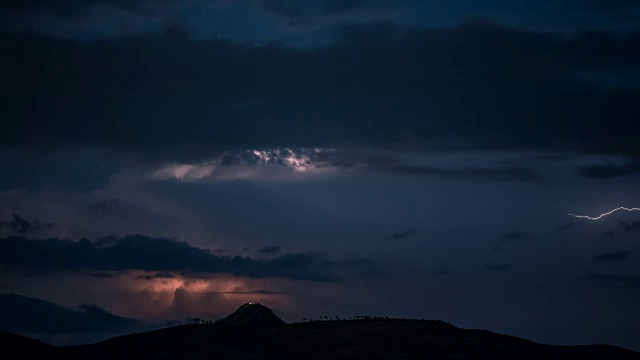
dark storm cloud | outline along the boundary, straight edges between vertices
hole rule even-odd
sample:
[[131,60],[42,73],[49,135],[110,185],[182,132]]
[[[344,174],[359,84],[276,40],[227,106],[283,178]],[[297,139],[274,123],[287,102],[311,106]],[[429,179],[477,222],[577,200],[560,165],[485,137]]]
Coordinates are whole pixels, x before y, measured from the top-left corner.
[[605,236],[609,238],[613,238],[617,236],[617,234],[613,231],[607,231],[605,234]]
[[640,221],[635,221],[630,223],[623,221],[619,221],[618,229],[626,234],[627,233],[631,233],[640,230]]
[[625,251],[621,252],[617,252],[605,253],[594,257],[593,261],[596,262],[616,262],[625,261],[629,256],[629,252]]
[[590,275],[588,279],[597,287],[610,288],[640,288],[640,276],[635,276],[619,274],[598,273]]
[[276,292],[265,290],[251,290],[249,291],[239,291],[221,292],[224,294],[246,294],[265,295],[283,295],[287,293],[283,292]]
[[[245,3],[257,3],[264,11],[275,14],[283,19],[289,26],[303,26],[330,17],[352,14],[356,12],[371,12],[380,13],[389,9],[389,1],[379,0],[328,0],[318,1],[314,3],[310,2],[291,0],[244,0]],[[144,6],[149,4],[156,5],[179,4],[180,0],[89,0],[85,1],[75,0],[59,0],[55,1],[35,0],[18,1],[14,0],[7,0],[0,3],[0,16],[23,10],[37,10],[67,18],[83,16],[88,9],[98,6],[107,6],[130,11],[144,11]],[[212,1],[209,5],[216,6],[224,5]]]
[[560,225],[557,227],[557,231],[562,232],[571,230],[579,226],[583,226],[586,224],[582,221],[573,221]]
[[169,272],[164,271],[166,272],[158,272],[154,274],[146,275],[141,275],[137,276],[136,280],[147,280],[162,279],[175,278],[175,275]]
[[492,168],[474,168],[450,169],[427,167],[408,165],[397,165],[395,166],[385,166],[368,169],[370,170],[379,171],[400,175],[414,175],[437,176],[472,178],[483,178],[497,180],[509,180],[524,181],[539,180],[543,177],[534,170],[520,167]]
[[[529,9],[529,24],[537,27],[563,29],[563,30],[604,28],[621,29],[637,29],[637,14],[640,9],[639,2],[635,0],[616,0],[612,1],[600,0],[556,0],[554,1],[538,1],[528,3],[526,7],[520,6],[522,10]],[[519,13],[524,14],[524,10]]]
[[127,10],[138,10],[140,6],[146,3],[158,3],[163,4],[176,2],[179,0],[57,0],[53,1],[43,0],[5,0],[0,3],[0,16],[8,14],[16,11],[25,10],[40,10],[64,17],[69,17],[82,14],[86,9],[99,5],[105,5]]
[[406,238],[412,236],[414,233],[415,235],[416,229],[414,228],[409,228],[409,229],[396,233],[392,234],[391,237],[393,239],[397,240]]
[[54,223],[42,223],[36,220],[30,221],[25,219],[18,215],[14,213],[11,217],[11,221],[0,221],[0,229],[8,229],[11,233],[21,235],[36,235],[40,234],[45,231],[53,229],[55,225]]
[[342,270],[358,271],[374,274],[377,270],[377,264],[369,259],[349,259],[342,261],[329,259],[325,254],[311,252],[292,254],[287,253],[269,260],[259,260],[240,256],[230,257],[213,255],[210,251],[192,246],[184,242],[138,235],[133,235],[122,238],[110,237],[94,242],[83,239],[78,241],[64,240],[54,238],[43,240],[29,239],[15,236],[0,239],[0,267],[7,271],[28,269],[40,273],[50,273],[66,271],[109,271],[134,270],[156,271],[164,276],[165,272],[187,273],[191,274],[224,273],[258,278],[269,277],[281,277],[290,279],[329,282],[343,280],[338,273]]
[[617,237],[618,235],[625,234],[629,234],[634,233],[640,230],[640,221],[627,222],[625,221],[619,220],[618,223],[617,231],[607,231],[605,234],[606,237],[611,238]]
[[445,266],[437,266],[439,267],[435,267],[432,271],[433,274],[438,275],[447,275],[452,273],[452,271],[449,267]]
[[264,10],[276,14],[282,18],[288,26],[305,26],[322,20],[328,18],[347,15],[360,12],[377,14],[384,13],[391,11],[391,2],[383,0],[326,0],[315,3],[292,0],[256,0]]
[[633,175],[640,173],[640,164],[636,163],[629,163],[621,166],[617,165],[595,165],[579,167],[578,170],[581,176],[597,179],[607,179],[617,177],[621,177]]
[[[194,41],[170,31],[164,35],[127,37],[109,40],[78,42],[40,38],[30,35],[0,34],[0,49],[11,56],[3,58],[0,91],[0,117],[6,125],[0,137],[3,147],[31,146],[48,147],[107,146],[166,157],[186,156],[201,157],[214,151],[280,146],[329,146],[344,142],[384,148],[410,145],[439,146],[474,149],[566,149],[603,153],[640,154],[637,140],[640,90],[603,88],[580,80],[575,74],[583,71],[640,67],[640,34],[634,33],[615,36],[600,32],[586,33],[568,37],[557,34],[519,31],[485,23],[448,28],[412,29],[390,25],[345,27],[337,45],[321,49],[295,50],[275,45],[256,47],[215,40]],[[443,170],[387,164],[388,172],[502,177],[535,179],[535,172],[521,168]]]
[[107,212],[105,213],[116,211],[119,206],[120,208],[121,202],[119,199],[111,197],[107,200],[98,202],[91,204],[88,205],[89,208],[100,212]]
[[516,242],[522,241],[530,237],[529,233],[522,231],[518,230],[516,231],[508,232],[504,234],[499,238],[498,243],[494,246],[494,251],[503,251],[508,244]]
[[519,231],[514,231],[506,233],[501,236],[501,241],[507,242],[511,242],[520,241],[525,239],[530,236],[527,232],[521,231],[517,230]]
[[373,151],[350,150],[343,150],[310,154],[312,159],[317,163],[346,169],[353,169],[364,172],[383,173],[398,175],[436,176],[447,177],[515,181],[533,181],[542,180],[542,176],[537,170],[518,166],[508,166],[485,164],[474,166],[443,167],[416,165],[402,158],[401,152],[379,154]]
[[311,19],[312,15],[307,8],[288,0],[259,0],[258,2],[262,8],[270,12],[274,13],[287,19],[288,23],[292,25],[296,25],[307,24]]
[[340,14],[349,13],[357,10],[366,8],[370,7],[375,4],[380,4],[382,1],[370,0],[327,0],[322,9],[322,13],[329,15],[334,14]]
[[626,9],[631,6],[640,6],[640,0],[570,0],[565,2],[571,7],[580,9],[605,10],[622,10]]
[[508,263],[491,263],[489,262],[485,264],[485,268],[491,271],[496,272],[503,272],[510,271],[513,267],[513,265]]
[[99,278],[115,278],[117,275],[115,273],[107,272],[95,272],[93,273],[86,274],[90,277]]
[[265,246],[267,247],[263,247],[258,250],[260,254],[274,254],[280,251],[282,249],[278,246]]
[[12,293],[13,294],[0,294],[0,329],[13,332],[46,333],[108,332],[115,332],[125,330],[131,330],[140,324],[137,320],[116,316],[95,305],[81,305],[76,309],[68,309],[53,303]]

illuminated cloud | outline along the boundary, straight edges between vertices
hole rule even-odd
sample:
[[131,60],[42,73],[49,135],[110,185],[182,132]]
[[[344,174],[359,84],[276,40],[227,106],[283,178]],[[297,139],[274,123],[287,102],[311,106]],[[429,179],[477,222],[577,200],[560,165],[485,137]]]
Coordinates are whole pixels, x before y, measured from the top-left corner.
[[316,176],[331,173],[337,169],[321,159],[321,155],[335,151],[331,149],[311,148],[303,148],[295,150],[288,148],[276,148],[272,149],[250,150],[235,153],[227,152],[210,160],[193,163],[174,163],[151,170],[146,177],[153,180],[177,180],[183,182],[249,180],[294,180],[309,176]]
[[[69,273],[31,277],[26,281],[22,275],[0,274],[0,280],[4,278],[20,285],[9,290],[31,298],[45,299],[66,308],[75,308],[80,304],[93,304],[117,316],[137,319],[146,324],[156,324],[169,321],[173,324],[184,323],[189,318],[196,317],[213,320],[226,316],[239,306],[248,302],[258,302],[271,308],[287,321],[297,320],[302,316],[308,316],[313,309],[324,309],[328,304],[341,305],[347,302],[355,303],[354,294],[346,295],[345,292],[355,291],[354,288],[363,289],[358,285],[347,286],[333,283],[311,283],[280,278],[262,278],[258,279],[227,274],[215,274],[203,276],[195,276],[175,274],[173,278],[154,278],[155,272],[133,271],[119,272],[115,277],[94,277],[89,274]],[[77,288],[82,288],[83,292],[78,292]],[[150,275],[151,280],[144,279]]]
[[[176,274],[170,278],[154,277],[156,273],[140,271],[124,271],[109,277],[95,277],[91,274],[77,274],[68,273],[51,276],[47,275],[41,277],[39,281],[27,281],[20,275],[11,277],[12,281],[20,283],[20,287],[9,290],[23,296],[3,297],[0,293],[0,300],[14,299],[13,305],[22,308],[30,304],[34,306],[45,305],[41,302],[29,301],[29,298],[43,298],[60,306],[46,305],[50,310],[64,317],[62,309],[74,309],[80,304],[96,304],[84,309],[100,308],[107,312],[120,316],[153,323],[169,320],[181,321],[190,317],[213,319],[225,316],[235,307],[247,302],[260,302],[276,309],[286,310],[293,308],[296,299],[290,295],[306,283],[275,278],[252,279],[248,277],[223,274],[217,274],[206,276],[187,276]],[[52,330],[63,333],[69,327],[59,327]],[[15,317],[30,316],[18,310]],[[100,331],[101,324],[95,324],[95,331]],[[84,290],[81,294],[75,291],[79,286]],[[86,315],[103,315],[97,312],[90,312]],[[81,313],[77,312],[78,317],[86,317]],[[4,301],[3,308],[8,304]]]
[[[224,316],[233,306],[237,306],[245,302],[259,302],[280,307],[291,303],[280,285],[281,281],[273,279],[253,279],[245,277],[229,275],[214,275],[206,277],[191,277],[176,274],[173,278],[154,278],[146,281],[146,276],[155,276],[149,273],[131,272],[130,274],[121,276],[117,281],[121,290],[128,294],[127,298],[135,299],[133,305],[141,311],[138,316],[149,319],[167,317],[182,318],[190,316],[203,316],[212,318]],[[153,309],[143,310],[149,304],[153,304]],[[123,305],[116,303],[118,308]]]
[[208,177],[214,171],[214,164],[175,164],[166,166],[154,171],[150,175],[151,178],[161,180],[174,179],[187,182],[199,180]]
[[433,176],[475,179],[480,178],[495,180],[520,181],[537,181],[542,179],[542,175],[534,167],[503,165],[498,163],[515,162],[531,154],[513,152],[509,153],[493,152],[480,153],[462,152],[445,153],[429,151],[401,152],[362,148],[306,148],[292,149],[287,147],[236,152],[225,152],[208,160],[179,163],[169,163],[146,171],[146,180],[175,180],[186,183],[194,182],[248,180],[265,181],[281,181],[309,179],[346,173],[371,173],[390,174],[400,176]]

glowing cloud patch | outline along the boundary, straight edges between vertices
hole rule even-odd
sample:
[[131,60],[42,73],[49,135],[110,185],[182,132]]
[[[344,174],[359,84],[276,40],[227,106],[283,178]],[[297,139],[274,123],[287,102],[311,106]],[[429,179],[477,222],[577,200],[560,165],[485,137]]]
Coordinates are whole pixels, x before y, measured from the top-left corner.
[[190,164],[177,164],[169,165],[155,171],[151,175],[152,178],[161,180],[174,179],[185,181],[196,181],[207,177],[211,175],[215,168],[214,164],[207,163],[199,164],[194,165]]
[[195,163],[175,163],[166,165],[160,168],[149,171],[146,177],[156,180],[177,180],[183,182],[250,179],[261,180],[293,180],[298,179],[302,176],[308,176],[328,174],[336,170],[335,167],[323,160],[323,155],[334,151],[333,149],[309,148],[292,149],[288,148],[275,148],[271,149],[255,149],[232,153],[227,152],[203,162]]
[[618,211],[622,210],[630,212],[636,211],[640,211],[640,208],[632,208],[620,207],[594,217],[583,215],[576,215],[571,213],[567,213],[567,215],[577,218],[584,219],[593,220],[597,220],[601,219]]
[[115,283],[109,291],[119,293],[119,297],[109,298],[111,302],[103,303],[103,299],[97,302],[116,313],[147,320],[154,320],[172,318],[178,319],[196,316],[207,318],[216,318],[226,316],[229,310],[248,302],[259,302],[275,308],[289,309],[294,305],[288,293],[293,283],[286,280],[278,279],[253,279],[245,277],[226,275],[219,275],[204,277],[192,277],[173,273],[171,278],[155,277],[153,272],[131,271],[126,274],[105,281]]

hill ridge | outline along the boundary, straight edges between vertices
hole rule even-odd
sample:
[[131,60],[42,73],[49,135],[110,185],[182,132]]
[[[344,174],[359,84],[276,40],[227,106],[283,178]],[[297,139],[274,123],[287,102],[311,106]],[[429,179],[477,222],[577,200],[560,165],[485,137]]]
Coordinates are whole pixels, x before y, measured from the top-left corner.
[[[50,356],[68,359],[126,360],[155,359],[287,359],[414,359],[425,358],[438,360],[453,359],[495,360],[506,359],[535,360],[594,359],[640,360],[640,353],[617,346],[599,345],[564,346],[540,344],[526,339],[479,329],[464,329],[440,320],[418,320],[375,318],[352,320],[341,320],[300,322],[288,324],[283,321],[268,307],[255,303],[247,303],[225,318],[214,323],[184,325],[117,337],[96,344],[64,347],[56,347],[40,343],[37,347],[39,357]],[[0,344],[12,342],[15,338],[22,340],[11,349],[24,354],[38,342],[17,335],[0,332]]]
[[286,323],[282,320],[269,308],[259,303],[245,303],[225,318],[219,321],[222,324],[242,325],[265,326],[272,326],[285,325]]

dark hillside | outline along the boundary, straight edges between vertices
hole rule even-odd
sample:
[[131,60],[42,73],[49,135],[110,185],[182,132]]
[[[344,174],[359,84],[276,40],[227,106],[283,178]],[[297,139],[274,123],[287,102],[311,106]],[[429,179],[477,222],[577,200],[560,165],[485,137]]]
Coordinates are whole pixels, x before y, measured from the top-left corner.
[[74,357],[104,359],[250,359],[416,359],[420,358],[437,359],[619,359],[640,360],[640,354],[618,347],[602,345],[564,347],[538,344],[519,338],[478,330],[460,329],[440,321],[394,320],[341,320],[290,324],[284,326],[266,327],[247,325],[214,324],[210,325],[190,325],[113,339],[99,344],[71,349]]
[[[187,325],[114,338],[97,344],[59,348],[52,347],[21,337],[13,344],[14,348],[37,351],[50,354],[57,351],[67,359],[102,359],[106,360],[149,359],[371,359],[547,359],[599,359],[640,360],[640,353],[613,346],[601,345],[579,346],[556,346],[539,344],[523,339],[482,330],[465,330],[441,321],[383,319],[319,321],[285,324],[268,308],[255,304],[246,304],[228,317],[213,324],[201,324]],[[0,337],[4,340],[16,335],[3,333]]]
[[[0,347],[5,355],[15,354],[16,358],[27,359],[35,359],[55,354],[62,349],[41,342],[27,337],[3,331],[0,331]],[[6,359],[11,358],[6,356],[1,356]]]

